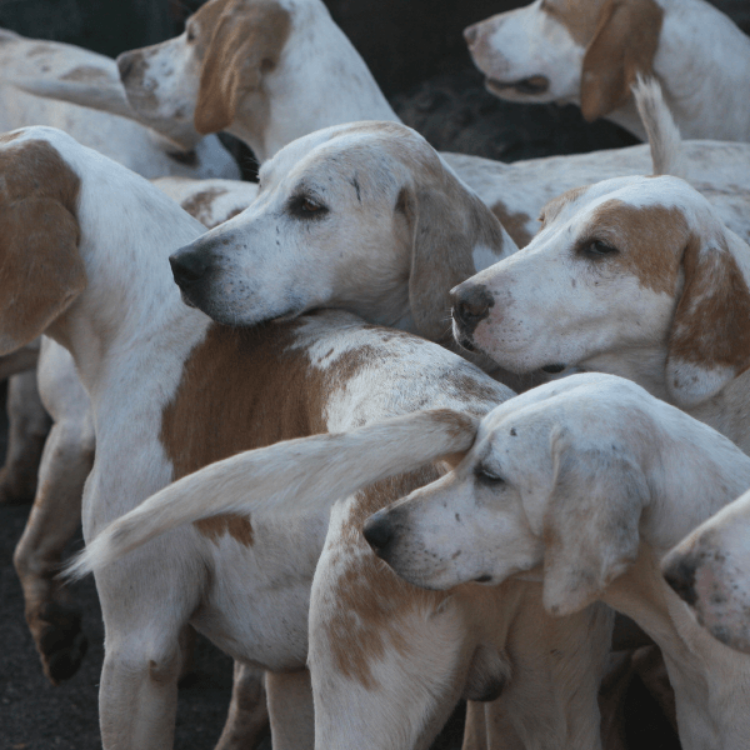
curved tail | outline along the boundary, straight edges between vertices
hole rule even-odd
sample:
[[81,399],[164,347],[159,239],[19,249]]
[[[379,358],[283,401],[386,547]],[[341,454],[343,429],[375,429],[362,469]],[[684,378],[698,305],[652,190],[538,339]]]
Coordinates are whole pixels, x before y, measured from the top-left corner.
[[639,75],[632,89],[638,111],[648,136],[652,159],[654,175],[669,175],[683,177],[685,173],[682,163],[681,134],[664,99],[660,84],[654,79]]
[[396,474],[414,470],[426,463],[447,455],[465,452],[472,446],[478,422],[468,415],[446,409],[415,413],[372,424],[347,433],[322,435],[281,442],[268,447],[242,453],[210,465],[169,485],[114,522],[97,536],[66,570],[64,576],[75,579],[111,563],[128,552],[176,526],[223,513],[262,514],[322,509],[372,483]]

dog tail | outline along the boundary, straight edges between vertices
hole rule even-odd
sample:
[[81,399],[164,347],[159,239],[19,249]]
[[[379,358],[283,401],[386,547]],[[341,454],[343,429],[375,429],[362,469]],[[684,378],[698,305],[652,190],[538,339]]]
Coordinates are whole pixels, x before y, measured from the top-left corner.
[[396,474],[412,471],[437,458],[466,452],[472,446],[478,422],[468,415],[446,409],[419,412],[376,423],[345,433],[320,435],[277,443],[268,447],[242,453],[210,465],[169,485],[104,529],[66,569],[64,577],[76,579],[112,563],[121,556],[176,526],[224,513],[263,514],[274,512],[300,512],[322,509],[372,483]]
[[684,177],[684,168],[682,162],[682,141],[680,132],[664,99],[661,87],[655,78],[639,75],[632,88],[637,108],[647,134],[651,152],[654,175],[668,175]]

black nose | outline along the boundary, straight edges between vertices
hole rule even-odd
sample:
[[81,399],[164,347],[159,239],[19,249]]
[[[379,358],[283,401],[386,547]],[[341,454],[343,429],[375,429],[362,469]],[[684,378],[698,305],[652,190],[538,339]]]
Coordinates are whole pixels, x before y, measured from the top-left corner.
[[182,251],[182,250],[170,256],[169,260],[172,270],[175,282],[181,287],[188,286],[199,281],[205,276],[209,266],[205,257],[205,253],[198,250],[190,251]]
[[453,304],[452,313],[453,317],[464,333],[471,334],[481,320],[487,317],[490,309],[494,304],[494,298],[487,288],[481,285],[471,285],[466,287],[460,286],[451,293]]
[[478,23],[468,27],[463,31],[463,35],[467,45],[470,47],[475,43],[478,33]]
[[674,561],[664,568],[663,573],[665,579],[671,588],[688,604],[694,605],[697,600],[697,595],[694,587],[695,583],[696,561],[690,556],[685,557],[681,557]]
[[132,71],[134,66],[135,59],[133,55],[127,52],[126,52],[119,55],[116,61],[120,75],[121,81],[125,82]]
[[382,557],[393,539],[393,527],[385,513],[379,512],[370,517],[365,523],[363,531],[364,537],[375,553]]

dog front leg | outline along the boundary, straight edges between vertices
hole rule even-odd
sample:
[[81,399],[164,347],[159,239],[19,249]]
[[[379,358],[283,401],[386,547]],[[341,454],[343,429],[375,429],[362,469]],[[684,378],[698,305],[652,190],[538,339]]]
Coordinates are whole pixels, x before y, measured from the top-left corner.
[[253,750],[264,736],[269,724],[269,716],[264,685],[264,671],[235,661],[231,703],[225,725],[215,750]]
[[5,463],[0,472],[0,504],[21,504],[33,501],[37,488],[37,479],[42,453],[51,424],[51,420],[41,400],[37,385],[36,369],[14,375],[9,379],[7,405],[9,423],[8,444]]
[[266,673],[266,688],[268,699],[268,708],[271,724],[272,741],[274,750],[312,750],[314,746],[314,722],[313,699],[308,669],[294,672],[280,673]]

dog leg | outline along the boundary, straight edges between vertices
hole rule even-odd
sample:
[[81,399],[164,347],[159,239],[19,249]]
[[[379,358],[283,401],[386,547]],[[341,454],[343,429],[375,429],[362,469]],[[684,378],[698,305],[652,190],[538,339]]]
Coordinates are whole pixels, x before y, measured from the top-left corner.
[[271,724],[272,742],[274,750],[312,750],[314,746],[314,733],[315,729],[312,693],[308,669],[295,672],[281,673],[266,672],[266,687],[268,698],[268,708]]
[[[215,750],[251,750],[257,746],[265,734],[269,724],[269,714],[266,702],[266,692],[264,686],[264,672],[235,660],[232,696],[226,723]],[[311,724],[310,735],[313,730]]]
[[526,746],[518,736],[507,714],[502,699],[487,703],[481,703],[474,701],[468,701],[464,738],[461,750],[525,750]]
[[9,423],[8,443],[5,464],[0,471],[0,504],[25,504],[33,501],[37,488],[37,476],[44,444],[50,429],[51,421],[42,403],[38,390],[36,373],[34,369],[12,376],[8,382],[7,406]]
[[45,673],[54,685],[76,673],[85,654],[87,643],[81,631],[79,608],[74,604],[64,584],[54,578],[59,572],[64,548],[80,525],[82,489],[93,462],[94,440],[93,424],[88,409],[88,399],[72,368],[62,390],[59,382],[45,394],[45,376],[40,366],[40,387],[51,411],[57,418],[44,449],[39,478],[39,487],[27,525],[15,552],[14,563],[24,591],[26,619],[40,655]]

